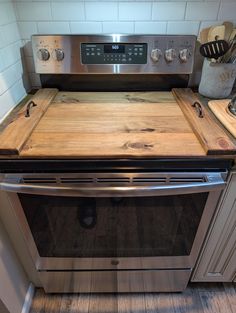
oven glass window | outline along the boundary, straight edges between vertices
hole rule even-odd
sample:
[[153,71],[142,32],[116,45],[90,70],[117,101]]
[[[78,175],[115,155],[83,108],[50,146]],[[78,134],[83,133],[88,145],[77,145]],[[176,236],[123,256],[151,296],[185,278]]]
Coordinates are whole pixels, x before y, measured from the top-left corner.
[[201,218],[208,197],[208,193],[189,194],[169,196],[122,198],[81,198],[31,195],[19,194],[19,198],[38,250],[40,257],[136,257],[189,255]]

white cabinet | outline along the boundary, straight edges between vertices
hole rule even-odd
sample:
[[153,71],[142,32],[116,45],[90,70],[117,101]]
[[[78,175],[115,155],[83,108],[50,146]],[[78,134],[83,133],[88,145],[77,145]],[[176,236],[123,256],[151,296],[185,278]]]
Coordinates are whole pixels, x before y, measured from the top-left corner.
[[229,282],[236,279],[236,171],[230,175],[230,176],[226,190],[225,190],[214,218],[200,256],[192,277],[192,281],[202,281]]

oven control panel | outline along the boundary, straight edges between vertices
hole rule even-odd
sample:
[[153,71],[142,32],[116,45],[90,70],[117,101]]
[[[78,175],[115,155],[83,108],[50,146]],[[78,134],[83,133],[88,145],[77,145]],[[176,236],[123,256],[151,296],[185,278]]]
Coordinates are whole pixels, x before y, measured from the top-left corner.
[[83,64],[147,64],[147,44],[145,43],[136,44],[112,43],[101,44],[101,43],[96,44],[90,43],[81,43],[81,60]]
[[113,35],[32,35],[32,42],[33,54],[36,72],[42,74],[124,74],[149,74],[188,74],[192,73],[193,67],[196,37],[192,35]]

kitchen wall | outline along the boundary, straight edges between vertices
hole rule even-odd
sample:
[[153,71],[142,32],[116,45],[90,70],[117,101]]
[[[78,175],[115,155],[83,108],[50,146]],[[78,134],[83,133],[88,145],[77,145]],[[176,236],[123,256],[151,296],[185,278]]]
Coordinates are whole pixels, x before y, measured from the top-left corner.
[[71,34],[82,33],[137,33],[160,34],[198,34],[200,29],[206,26],[219,23],[224,20],[230,20],[236,22],[236,0],[189,0],[185,1],[179,0],[141,1],[131,1],[127,0],[121,1],[93,1],[89,0],[81,1],[46,1],[25,1],[19,0],[15,2],[15,6],[21,38],[23,39],[25,48],[26,62],[32,86],[39,86],[39,81],[38,76],[34,74],[34,69],[32,55],[29,42],[30,36],[35,33],[47,34],[58,33]]
[[[44,0],[40,1],[34,0],[29,1],[19,0],[0,0],[0,121],[9,111],[18,102],[24,97],[26,89],[40,86],[39,77],[35,73],[30,42],[31,35],[37,33],[124,33],[175,34],[198,34],[200,29],[209,25],[220,23],[224,20],[230,20],[236,23],[236,0],[161,0],[151,1],[147,0],[99,1],[86,0],[82,1],[73,0],[69,1],[58,0],[54,1]],[[20,49],[23,45],[24,57],[24,72],[28,75],[23,75]],[[31,85],[26,81],[29,76]]]
[[22,78],[23,72],[22,66],[20,49],[21,45],[21,40],[16,19],[13,2],[0,0],[0,122],[4,117],[14,106],[17,103],[24,97],[26,92],[24,87]]

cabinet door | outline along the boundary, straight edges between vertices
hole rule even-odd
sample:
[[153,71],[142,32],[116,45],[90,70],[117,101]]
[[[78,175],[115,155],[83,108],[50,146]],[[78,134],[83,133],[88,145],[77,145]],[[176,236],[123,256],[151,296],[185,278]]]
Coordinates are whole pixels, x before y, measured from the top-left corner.
[[218,208],[209,230],[207,237],[192,277],[192,281],[202,281],[229,282],[235,280],[236,270],[236,171],[230,175],[229,181]]

